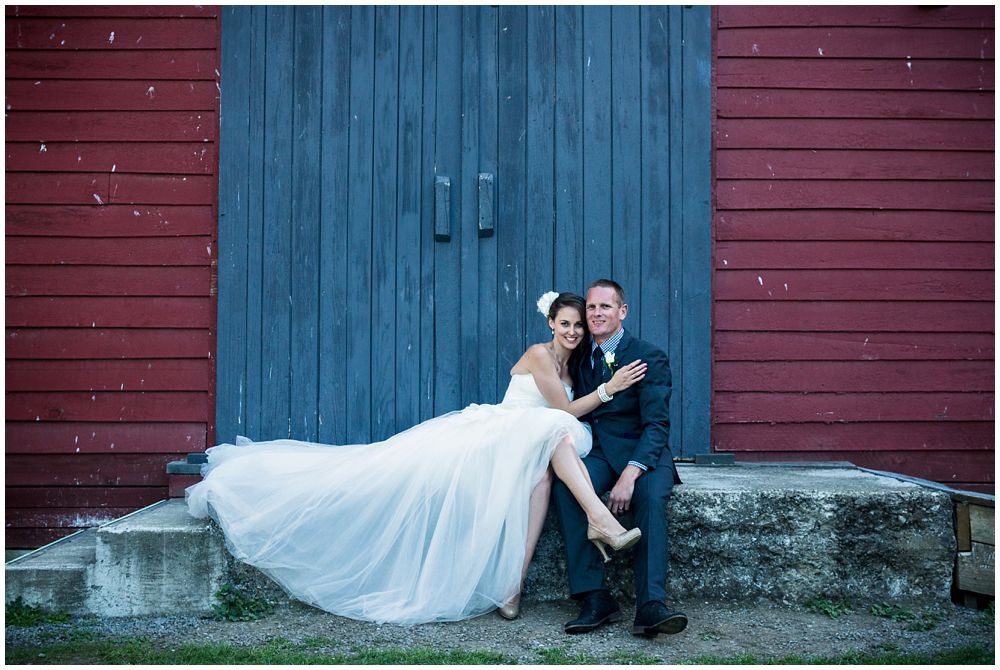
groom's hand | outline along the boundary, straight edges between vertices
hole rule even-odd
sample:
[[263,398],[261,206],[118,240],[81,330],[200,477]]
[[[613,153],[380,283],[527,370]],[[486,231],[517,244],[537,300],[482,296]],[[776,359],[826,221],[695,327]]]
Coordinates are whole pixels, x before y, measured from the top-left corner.
[[644,473],[641,469],[633,465],[628,465],[622,473],[610,493],[608,504],[609,510],[614,514],[620,514],[630,509],[630,505],[634,490],[635,480]]

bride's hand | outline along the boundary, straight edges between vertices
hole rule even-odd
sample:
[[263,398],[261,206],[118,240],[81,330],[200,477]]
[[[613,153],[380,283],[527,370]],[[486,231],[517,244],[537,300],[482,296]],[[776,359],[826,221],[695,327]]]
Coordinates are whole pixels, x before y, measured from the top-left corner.
[[611,380],[605,384],[606,391],[612,395],[628,388],[643,379],[647,369],[647,365],[640,360],[635,361],[617,370]]

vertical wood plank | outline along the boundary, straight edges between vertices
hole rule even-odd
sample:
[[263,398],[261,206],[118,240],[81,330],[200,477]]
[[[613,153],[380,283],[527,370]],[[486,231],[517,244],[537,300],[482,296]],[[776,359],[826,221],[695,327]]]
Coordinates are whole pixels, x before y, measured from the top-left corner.
[[399,8],[381,5],[376,8],[374,104],[374,135],[372,245],[372,345],[371,368],[372,390],[372,440],[382,440],[395,433],[396,305],[396,232],[398,101],[398,66]]
[[395,320],[397,331],[395,377],[396,381],[395,430],[403,430],[420,422],[420,321],[421,287],[420,280],[421,128],[422,81],[423,63],[423,13],[418,6],[405,6],[400,8],[399,51],[399,107],[397,188],[397,238]]
[[673,392],[670,405],[670,445],[675,457],[684,456],[684,425],[682,421],[682,400],[681,395],[685,374],[682,364],[685,341],[682,337],[682,325],[685,316],[681,296],[683,272],[683,216],[682,199],[679,195],[683,186],[683,165],[682,129],[683,113],[682,74],[682,30],[681,7],[672,5],[669,9],[668,38],[670,121],[669,144],[671,150],[669,156],[670,205],[669,246],[670,253],[669,270],[670,299],[668,343],[667,351],[671,365]]
[[[616,6],[611,9],[612,38],[612,108],[612,231],[610,239],[612,246],[612,277],[625,288],[627,302],[640,315],[643,309],[640,290],[641,208],[640,198],[642,177],[640,121],[640,58],[639,9],[634,6]],[[626,325],[638,336],[643,337],[639,321],[629,321]]]
[[244,427],[245,419],[244,401],[246,385],[247,282],[249,278],[247,262],[247,238],[249,217],[247,198],[249,193],[250,109],[249,91],[251,59],[242,58],[242,46],[250,42],[252,32],[251,9],[230,6],[222,9],[222,20],[227,28],[222,34],[221,77],[225,85],[221,92],[221,107],[219,191],[218,272],[219,282],[216,358],[216,432],[217,440],[232,442]]
[[322,32],[322,8],[317,6],[301,6],[294,9],[294,51],[292,208],[290,282],[291,331],[290,432],[295,439],[313,441],[317,440],[318,362],[318,306],[320,219],[319,196],[321,189],[319,166]]
[[556,67],[555,96],[555,223],[554,246],[555,251],[554,290],[582,293],[588,282],[584,274],[583,259],[584,220],[583,211],[584,195],[583,176],[584,172],[583,153],[583,42],[582,7],[560,5],[555,8],[555,49]]
[[373,115],[374,45],[375,22],[374,9],[370,6],[353,6],[351,10],[351,47],[350,178],[348,188],[349,213],[348,236],[348,300],[345,306],[348,316],[345,337],[347,377],[347,441],[353,443],[369,442],[371,434],[372,266]]
[[584,60],[583,114],[584,196],[584,263],[585,285],[599,278],[611,276],[612,271],[612,222],[611,161],[612,147],[611,110],[611,15],[609,7],[585,6],[583,12]]
[[463,190],[458,183],[461,179],[462,159],[461,143],[462,139],[462,8],[455,6],[440,6],[438,10],[438,48],[441,55],[437,62],[436,119],[435,147],[437,174],[451,178],[451,204],[449,217],[451,240],[434,244],[435,271],[434,368],[435,378],[434,411],[437,415],[460,408],[462,396],[462,367],[466,365],[461,326],[461,250],[465,232],[462,228]]
[[435,266],[433,216],[434,212],[435,145],[437,70],[437,7],[423,7],[424,23],[423,35],[422,122],[421,175],[420,187],[421,199],[421,219],[420,242],[421,254],[420,351],[420,421],[429,418],[434,415],[434,317],[436,308],[434,276]]
[[498,330],[498,374],[505,379],[509,370],[525,350],[525,315],[526,287],[524,282],[526,201],[526,152],[525,148],[526,118],[526,38],[527,20],[525,7],[501,6],[499,15],[498,50],[500,66],[499,73],[498,143],[503,150],[499,153],[497,186],[498,212],[496,232],[498,255],[498,320],[503,324]]
[[527,238],[525,264],[525,303],[526,343],[530,344],[551,339],[546,320],[537,313],[536,299],[544,293],[554,289],[553,263],[554,255],[554,120],[555,78],[554,11],[551,6],[532,6],[527,9],[527,203],[525,223]]
[[684,455],[708,453],[710,446],[709,426],[711,333],[710,315],[711,307],[710,279],[711,275],[711,77],[711,9],[707,6],[683,8],[683,85],[684,113],[682,137],[684,152],[682,172],[683,176],[683,305],[685,317],[682,336],[685,343],[681,365],[685,374],[681,394],[683,413],[681,419],[684,426]]
[[320,166],[322,185],[320,189],[321,201],[320,270],[319,341],[318,438],[323,443],[342,443],[347,441],[346,409],[347,373],[344,336],[348,317],[348,267],[352,265],[347,243],[349,190],[349,148],[351,68],[351,9],[346,6],[323,7],[322,124]]
[[460,231],[460,323],[452,325],[461,336],[462,362],[460,366],[461,394],[459,406],[463,407],[474,402],[482,402],[479,392],[479,308],[478,299],[479,271],[478,198],[479,118],[479,38],[478,12],[475,7],[466,6],[461,9],[462,38],[461,51],[461,155],[460,182],[457,186],[461,192]]
[[670,231],[669,203],[671,196],[669,178],[670,137],[669,114],[668,9],[664,6],[643,6],[641,21],[641,80],[642,120],[641,241],[640,245],[641,265],[639,292],[642,308],[633,324],[642,332],[644,338],[665,351],[669,351]]
[[[266,159],[263,188],[264,231],[263,238],[265,253],[261,269],[263,278],[262,328],[262,430],[272,438],[288,437],[290,433],[290,406],[289,387],[290,365],[290,280],[292,141],[292,125],[287,122],[270,124],[265,132],[264,141]],[[267,38],[265,119],[292,119],[292,85],[294,32],[293,27],[294,9],[290,7],[267,7]]]
[[[495,234],[487,238],[481,238],[478,244],[479,254],[478,300],[480,325],[478,342],[479,372],[479,402],[496,403],[507,383],[506,371],[498,370],[497,359],[498,325],[497,292],[497,238]],[[497,142],[498,96],[498,62],[497,51],[498,9],[494,6],[479,6],[479,52],[480,74],[479,109],[479,169],[494,176],[493,206],[495,227],[497,219],[497,193],[498,147]]]
[[[270,435],[263,430],[263,401],[262,388],[263,370],[262,343],[264,323],[263,298],[264,203],[265,135],[266,68],[264,58],[251,58],[250,63],[250,88],[249,111],[250,139],[248,166],[249,176],[249,190],[246,196],[248,213],[247,250],[247,290],[246,345],[247,349],[245,403],[245,435],[255,439],[262,439]],[[252,29],[250,48],[252,53],[264,53],[267,45],[266,20],[266,7],[259,6],[250,8]]]

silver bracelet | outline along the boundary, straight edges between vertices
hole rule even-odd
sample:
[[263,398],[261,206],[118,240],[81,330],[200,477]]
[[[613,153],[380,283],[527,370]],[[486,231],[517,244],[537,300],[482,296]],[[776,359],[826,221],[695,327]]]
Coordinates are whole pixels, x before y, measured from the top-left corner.
[[606,403],[611,401],[614,396],[607,393],[606,388],[606,384],[603,383],[598,386],[597,391],[599,397],[602,403]]

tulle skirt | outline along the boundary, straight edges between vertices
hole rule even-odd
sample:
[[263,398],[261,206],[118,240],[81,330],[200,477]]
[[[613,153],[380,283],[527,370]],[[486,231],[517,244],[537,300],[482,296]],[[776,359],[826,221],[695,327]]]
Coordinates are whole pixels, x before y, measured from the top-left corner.
[[209,449],[204,480],[186,490],[189,510],[196,517],[211,517],[218,523],[234,556],[267,574],[295,598],[336,614],[360,620],[402,623],[457,620],[485,613],[506,601],[518,589],[524,557],[530,492],[541,478],[558,443],[569,435],[581,456],[590,450],[590,435],[574,417],[557,409],[498,405],[472,405],[463,410],[432,419],[382,442],[366,445],[333,446],[286,440],[253,443],[244,438]]

